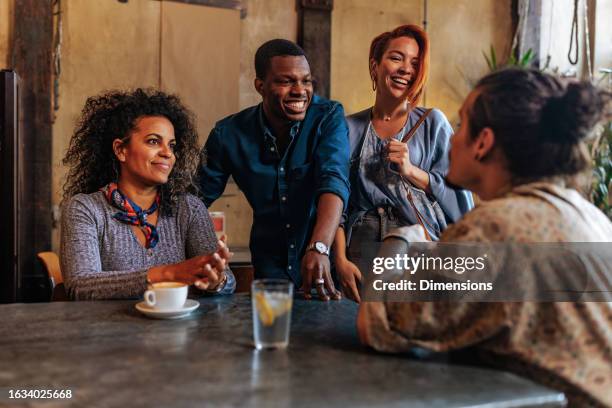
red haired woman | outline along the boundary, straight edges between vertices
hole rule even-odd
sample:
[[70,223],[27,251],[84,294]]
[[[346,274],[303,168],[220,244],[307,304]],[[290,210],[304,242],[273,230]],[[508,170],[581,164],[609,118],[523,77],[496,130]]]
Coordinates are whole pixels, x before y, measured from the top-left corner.
[[358,284],[361,274],[357,265],[361,259],[368,259],[366,252],[376,255],[377,245],[389,229],[418,223],[423,226],[432,240],[436,240],[447,224],[455,221],[474,205],[470,193],[447,185],[444,178],[448,170],[448,151],[452,128],[442,111],[417,106],[427,79],[429,60],[429,41],[426,33],[417,25],[404,25],[375,37],[371,44],[369,56],[370,75],[375,96],[374,106],[347,118],[351,148],[351,194],[344,222],[335,237],[335,266],[345,295],[359,302]]

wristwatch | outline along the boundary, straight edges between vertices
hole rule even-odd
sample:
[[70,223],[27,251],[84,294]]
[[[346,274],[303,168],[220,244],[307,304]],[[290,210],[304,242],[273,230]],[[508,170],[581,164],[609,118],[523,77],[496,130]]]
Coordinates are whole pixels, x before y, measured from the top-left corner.
[[324,243],[320,241],[316,241],[309,244],[306,249],[308,251],[315,251],[321,254],[328,256],[330,255],[330,250],[328,246]]
[[223,275],[220,281],[216,287],[212,289],[206,289],[206,292],[211,293],[217,293],[221,292],[224,288],[228,280],[227,273],[223,272]]

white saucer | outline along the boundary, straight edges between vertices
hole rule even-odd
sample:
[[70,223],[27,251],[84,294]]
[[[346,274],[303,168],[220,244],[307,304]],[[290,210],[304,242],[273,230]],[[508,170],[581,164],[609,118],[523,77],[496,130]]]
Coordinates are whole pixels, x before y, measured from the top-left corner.
[[136,309],[147,316],[152,318],[163,319],[178,319],[186,316],[199,307],[199,302],[195,300],[191,299],[187,299],[183,307],[179,309],[173,310],[166,310],[162,311],[156,310],[149,306],[143,301],[136,304],[135,307]]

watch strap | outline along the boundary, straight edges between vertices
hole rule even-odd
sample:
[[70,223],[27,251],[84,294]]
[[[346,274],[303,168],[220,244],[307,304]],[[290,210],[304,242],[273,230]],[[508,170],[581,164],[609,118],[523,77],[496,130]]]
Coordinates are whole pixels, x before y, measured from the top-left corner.
[[[307,246],[306,250],[309,251],[314,251],[321,254],[328,256],[330,255],[330,248],[324,243],[320,241],[314,241]],[[318,243],[323,244],[321,245],[325,246],[326,250],[322,252],[317,248]]]

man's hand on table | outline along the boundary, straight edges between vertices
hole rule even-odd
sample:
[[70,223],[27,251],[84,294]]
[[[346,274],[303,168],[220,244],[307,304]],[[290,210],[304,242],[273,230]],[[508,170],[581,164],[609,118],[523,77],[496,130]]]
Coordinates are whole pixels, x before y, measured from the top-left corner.
[[311,299],[311,292],[312,286],[316,288],[320,300],[324,301],[341,299],[341,293],[335,288],[330,271],[330,261],[328,256],[314,251],[306,251],[302,261],[301,268],[302,282],[303,280],[302,288],[304,292],[304,298],[308,300]]

